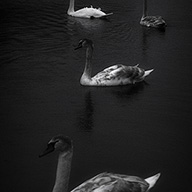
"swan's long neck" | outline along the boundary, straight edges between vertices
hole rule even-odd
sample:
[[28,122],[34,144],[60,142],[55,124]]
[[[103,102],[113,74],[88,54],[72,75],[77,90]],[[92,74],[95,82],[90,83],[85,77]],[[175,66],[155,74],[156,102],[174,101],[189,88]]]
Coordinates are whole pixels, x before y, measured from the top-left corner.
[[74,12],[74,1],[76,0],[70,0],[68,11],[68,15],[69,14]]
[[59,155],[57,169],[56,175],[56,179],[54,187],[52,192],[67,192],[68,190],[68,186],[70,174],[71,166],[72,156],[72,152],[68,152],[67,154],[65,153],[60,153]]
[[84,70],[83,75],[84,76],[86,76],[86,78],[91,79],[92,66],[91,63],[92,57],[93,49],[92,45],[89,45],[86,50],[86,61]]
[[143,16],[141,17],[146,17],[147,15],[147,0],[143,0]]

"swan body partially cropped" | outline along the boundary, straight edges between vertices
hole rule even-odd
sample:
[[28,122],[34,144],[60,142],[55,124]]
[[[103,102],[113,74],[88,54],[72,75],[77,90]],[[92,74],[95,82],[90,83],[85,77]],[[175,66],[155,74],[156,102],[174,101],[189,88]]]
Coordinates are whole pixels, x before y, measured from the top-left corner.
[[145,70],[141,68],[137,65],[133,66],[128,66],[120,64],[118,64],[111,66],[107,68],[95,75],[96,76],[91,77],[91,71],[92,67],[91,64],[93,48],[93,44],[91,40],[87,39],[82,39],[84,40],[80,40],[78,46],[74,49],[78,49],[85,46],[86,50],[86,61],[84,71],[81,77],[80,82],[82,85],[87,86],[117,86],[122,85],[133,84],[137,82],[143,81],[145,77],[149,75],[153,70],[153,69],[145,71]]
[[[123,192],[121,191],[134,192],[136,191],[141,192],[146,192],[153,187],[159,178],[160,177],[160,173],[154,175],[145,179],[136,176],[132,176],[120,174],[116,174],[104,172],[99,174],[92,178],[86,181],[71,191],[72,192]],[[59,150],[59,155],[56,176],[56,180],[52,192],[68,192],[68,186],[70,174],[71,164],[73,152],[73,147],[72,142],[70,138],[62,135],[59,135],[52,138],[49,142],[47,148],[40,156],[41,157],[55,150]]]
[[68,15],[76,17],[85,18],[93,19],[94,18],[103,18],[112,14],[114,13],[107,13],[107,14],[102,11],[101,12],[101,8],[94,8],[91,6],[92,7],[87,7],[80,9],[76,11],[74,11],[74,1],[76,0],[70,0],[70,2],[69,6],[68,11],[67,10]]
[[142,17],[140,21],[140,24],[148,27],[159,28],[161,29],[166,27],[166,23],[164,19],[160,16],[148,16],[147,13],[147,0],[143,0],[143,13]]

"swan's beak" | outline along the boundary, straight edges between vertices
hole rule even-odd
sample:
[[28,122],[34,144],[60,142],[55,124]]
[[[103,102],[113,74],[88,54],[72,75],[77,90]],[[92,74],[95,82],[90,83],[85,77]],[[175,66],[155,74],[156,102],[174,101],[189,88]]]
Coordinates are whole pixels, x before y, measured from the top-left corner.
[[76,50],[80,48],[82,48],[82,43],[81,44],[77,44],[79,45],[73,49]]
[[42,157],[54,151],[55,147],[54,149],[54,143],[48,143],[47,148],[43,153],[38,156],[41,157]]

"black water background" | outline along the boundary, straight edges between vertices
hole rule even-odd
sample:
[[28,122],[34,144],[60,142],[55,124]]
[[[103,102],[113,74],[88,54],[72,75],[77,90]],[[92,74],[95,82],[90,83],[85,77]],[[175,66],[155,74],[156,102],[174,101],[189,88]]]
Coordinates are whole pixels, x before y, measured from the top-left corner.
[[[166,19],[168,26],[165,32],[143,28],[139,25],[142,9],[142,2],[132,0],[128,1],[122,0],[117,2],[112,0],[105,1],[97,0],[76,2],[76,8],[92,5],[100,7],[105,11],[114,13],[108,21],[102,20],[90,20],[71,18],[66,15],[68,1],[61,0],[19,1],[1,1],[0,56],[0,112],[1,138],[0,142],[1,158],[1,191],[51,191],[54,182],[57,159],[57,154],[52,154],[42,159],[37,158],[40,152],[44,149],[47,141],[53,136],[60,133],[70,136],[74,141],[74,155],[69,189],[71,189],[92,176],[103,171],[109,171],[146,177],[161,171],[162,177],[152,191],[185,191],[190,189],[191,175],[191,114],[192,78],[191,63],[192,57],[191,50],[191,43],[192,25],[190,21],[192,8],[190,0],[186,1],[176,0],[150,2],[149,13],[162,15]],[[145,69],[155,68],[154,72],[146,79],[146,83],[142,83],[132,86],[105,88],[90,88],[80,86],[79,79],[84,67],[85,54],[84,50],[74,51],[74,47],[80,39],[85,37],[92,39],[95,45],[93,63],[93,74],[112,64],[121,63],[132,65],[139,63]]]

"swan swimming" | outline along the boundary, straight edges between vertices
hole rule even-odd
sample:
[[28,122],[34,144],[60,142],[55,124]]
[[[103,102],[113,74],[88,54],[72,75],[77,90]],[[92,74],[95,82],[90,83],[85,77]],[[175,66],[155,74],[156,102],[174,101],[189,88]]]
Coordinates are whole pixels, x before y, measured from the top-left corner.
[[112,13],[107,13],[107,14],[102,11],[101,12],[101,8],[93,8],[92,6],[88,8],[88,7],[83,8],[76,11],[74,11],[74,4],[75,0],[70,0],[69,8],[68,9],[67,14],[71,16],[85,18],[93,19],[94,18],[106,18],[104,17],[114,14]]
[[[135,191],[146,192],[153,187],[159,178],[160,177],[160,173],[145,179],[136,176],[132,176],[126,175],[103,172],[88,180],[83,183],[71,191],[72,192],[115,192],[119,192],[126,191],[133,192]],[[72,157],[73,153],[73,147],[72,140],[68,137],[61,135],[59,135],[52,138],[48,143],[47,148],[40,156],[41,157],[53,151],[58,150],[59,154],[56,174],[56,178],[54,186],[52,192],[68,192],[68,186],[70,174]]]
[[142,17],[140,21],[140,24],[145,26],[150,27],[158,28],[162,29],[166,27],[166,23],[164,19],[160,16],[148,16],[147,13],[147,0],[143,0],[143,13]]
[[144,69],[138,67],[138,65],[132,66],[126,66],[121,64],[117,64],[109,67],[105,69],[97,74],[95,76],[91,77],[91,71],[92,67],[91,64],[93,49],[93,43],[91,40],[87,39],[84,39],[80,40],[78,45],[75,49],[75,50],[85,46],[86,50],[86,61],[84,71],[81,77],[80,81],[81,85],[88,86],[117,86],[122,85],[133,84],[137,82],[143,81],[145,77],[149,75],[153,70],[153,69],[145,71]]

